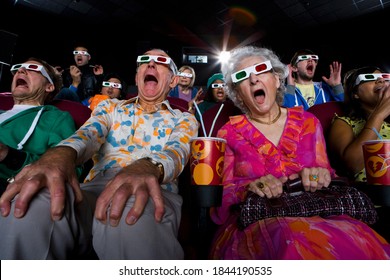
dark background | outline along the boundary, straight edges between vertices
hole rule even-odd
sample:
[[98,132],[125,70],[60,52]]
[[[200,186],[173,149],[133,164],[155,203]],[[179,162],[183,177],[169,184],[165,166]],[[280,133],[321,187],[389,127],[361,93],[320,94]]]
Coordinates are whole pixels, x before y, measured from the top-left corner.
[[[337,17],[331,20],[326,20],[325,16],[320,21],[306,20],[299,21],[286,17],[286,10],[280,10],[281,3],[290,1],[224,1],[225,7],[221,6],[221,1],[158,1],[109,1],[131,4],[129,11],[135,14],[118,15],[120,8],[108,15],[102,13],[97,15],[62,12],[58,14],[49,12],[41,7],[31,7],[10,1],[1,0],[0,9],[0,60],[10,64],[19,63],[32,56],[45,59],[51,64],[66,67],[74,63],[72,52],[75,45],[81,43],[88,47],[92,56],[91,64],[102,64],[106,72],[115,71],[121,75],[129,85],[133,85],[136,65],[136,56],[153,47],[165,49],[175,61],[178,67],[184,64],[183,57],[185,53],[207,53],[209,57],[209,64],[189,64],[195,68],[197,76],[195,84],[199,86],[205,86],[208,77],[219,69],[219,64],[212,56],[225,45],[228,50],[240,44],[248,43],[271,48],[279,55],[284,63],[288,63],[295,51],[302,48],[312,49],[320,58],[315,80],[320,80],[322,75],[329,76],[329,64],[334,60],[340,61],[343,66],[342,75],[349,69],[367,64],[374,64],[389,70],[388,40],[390,12],[387,2],[379,9],[372,9],[353,17]],[[291,1],[309,7],[316,8],[316,19],[327,7],[320,3],[331,2],[338,3],[347,2],[343,0],[336,1]],[[0,86],[0,91],[9,91],[11,78],[8,65],[2,63]],[[71,6],[85,4],[96,5],[105,1],[69,1],[53,0],[46,3],[68,2]],[[229,2],[238,2],[251,8],[241,9],[240,17],[232,13],[233,4]],[[255,25],[248,23],[252,14],[258,17]],[[327,17],[331,17],[337,13],[329,11]],[[355,1],[376,3],[380,1]],[[245,11],[251,11],[251,14],[243,15]],[[226,11],[222,17],[219,11]],[[229,17],[225,16],[229,8]],[[276,2],[279,6],[274,8]]]

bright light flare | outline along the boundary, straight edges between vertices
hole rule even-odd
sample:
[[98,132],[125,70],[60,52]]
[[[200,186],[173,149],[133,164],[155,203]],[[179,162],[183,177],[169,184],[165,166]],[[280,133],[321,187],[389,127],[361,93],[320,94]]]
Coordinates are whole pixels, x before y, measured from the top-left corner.
[[230,52],[228,51],[221,51],[219,55],[219,60],[221,64],[222,62],[222,64],[227,62],[229,60],[230,56]]

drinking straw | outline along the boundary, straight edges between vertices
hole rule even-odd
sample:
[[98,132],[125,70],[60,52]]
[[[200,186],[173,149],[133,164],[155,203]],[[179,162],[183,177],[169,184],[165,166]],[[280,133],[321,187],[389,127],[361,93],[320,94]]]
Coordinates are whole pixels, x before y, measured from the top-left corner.
[[372,128],[372,129],[378,137],[378,138],[382,140],[383,139],[381,135],[379,133],[375,127]]
[[214,119],[210,130],[209,137],[211,137],[214,126],[217,119],[219,115],[222,110],[222,109],[224,106],[224,104],[222,103],[216,115],[215,119]]
[[204,124],[202,115],[198,107],[196,102],[193,102],[194,106],[195,107],[197,112],[198,112],[200,121],[201,123],[204,135],[207,136]]

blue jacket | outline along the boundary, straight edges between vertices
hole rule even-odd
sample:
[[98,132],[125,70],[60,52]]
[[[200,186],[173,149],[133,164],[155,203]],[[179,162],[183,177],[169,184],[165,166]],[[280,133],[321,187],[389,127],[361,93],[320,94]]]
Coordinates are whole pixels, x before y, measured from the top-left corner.
[[[337,85],[333,88],[324,82],[314,82],[315,100],[314,104],[320,104],[325,103],[331,101],[344,101],[344,92],[343,88],[341,84]],[[287,85],[285,94],[283,106],[290,107],[303,106],[304,110],[308,110],[309,106],[306,101],[299,89],[299,88],[291,85]]]
[[[179,87],[178,85],[171,89],[171,90],[168,95],[168,96],[173,97],[179,98]],[[194,99],[198,91],[198,89],[194,87],[191,90],[191,98],[190,100]]]

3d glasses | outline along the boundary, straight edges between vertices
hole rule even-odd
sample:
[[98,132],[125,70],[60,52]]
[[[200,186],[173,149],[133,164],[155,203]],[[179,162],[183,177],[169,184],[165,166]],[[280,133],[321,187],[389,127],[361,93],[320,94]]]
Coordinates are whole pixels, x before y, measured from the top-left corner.
[[386,73],[373,73],[371,74],[360,74],[357,78],[355,84],[355,86],[360,84],[362,82],[371,81],[375,81],[380,78],[382,78],[388,81],[390,81],[390,74]]
[[122,84],[118,83],[104,81],[104,82],[101,84],[105,87],[119,88],[118,89],[122,88]]
[[212,85],[211,83],[211,88],[214,88],[212,89],[217,88],[223,88],[225,85],[225,83],[213,83]]
[[177,72],[177,68],[173,61],[169,57],[152,55],[141,55],[137,57],[137,63],[141,64],[144,63],[148,63],[152,60],[157,63],[169,65],[170,68],[173,73],[176,74]]
[[111,82],[107,81],[103,81],[102,84],[103,87],[110,87],[120,89],[122,88],[122,85],[119,83]]
[[306,55],[301,55],[297,57],[296,62],[297,63],[301,61],[308,60],[310,59],[318,61],[319,60],[319,56],[318,55],[314,55],[308,54]]
[[86,51],[82,51],[74,50],[73,53],[73,55],[82,55],[89,56],[89,53]]
[[194,76],[190,73],[182,72],[178,72],[178,74],[177,75],[181,77],[191,78]]
[[233,83],[237,83],[242,81],[248,78],[252,72],[253,73],[257,75],[258,74],[260,74],[269,71],[272,69],[272,66],[270,61],[267,61],[260,63],[246,68],[231,74],[232,80]]
[[14,76],[18,69],[23,68],[30,71],[40,72],[51,84],[54,84],[51,78],[46,70],[43,65],[33,64],[29,64],[25,63],[27,64],[16,64],[11,67],[11,69],[10,71]]

